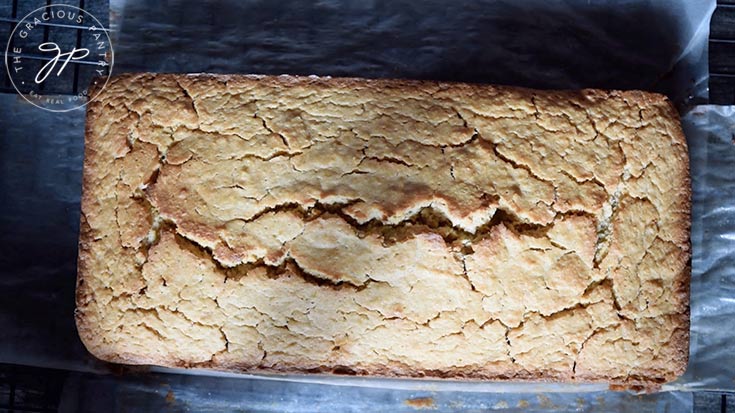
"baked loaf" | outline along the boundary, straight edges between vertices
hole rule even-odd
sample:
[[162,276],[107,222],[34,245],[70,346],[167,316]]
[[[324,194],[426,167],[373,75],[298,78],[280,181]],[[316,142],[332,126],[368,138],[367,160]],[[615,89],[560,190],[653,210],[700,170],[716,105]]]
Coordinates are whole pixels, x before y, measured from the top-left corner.
[[263,372],[315,372],[389,376],[602,382],[623,386],[654,386],[676,378],[685,368],[688,356],[688,316],[690,196],[687,147],[675,110],[665,97],[652,93],[588,90],[565,92],[437,82],[300,77],[132,74],[113,77],[98,99],[88,106],[76,318],[81,340],[95,356],[111,362]]

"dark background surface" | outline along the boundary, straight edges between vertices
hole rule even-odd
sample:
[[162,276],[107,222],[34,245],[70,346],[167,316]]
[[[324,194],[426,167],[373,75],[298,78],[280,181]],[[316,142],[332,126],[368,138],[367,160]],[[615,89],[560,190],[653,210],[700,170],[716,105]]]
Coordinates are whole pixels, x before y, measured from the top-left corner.
[[[433,79],[510,84],[543,88],[637,88],[665,92],[685,106],[693,90],[674,88],[684,70],[671,58],[678,51],[665,30],[675,30],[677,15],[670,10],[647,7],[648,2],[621,1],[621,7],[602,13],[592,7],[581,9],[564,8],[564,2],[497,3],[492,15],[484,12],[484,2],[442,2],[374,1],[337,3],[329,0],[315,3],[249,1],[224,13],[221,8],[193,0],[153,2],[127,1],[116,51],[117,71],[148,71],[292,74]],[[14,93],[0,95],[0,287],[0,326],[11,326],[0,334],[0,358],[13,353],[13,363],[38,364],[63,370],[42,369],[6,364],[0,365],[0,411],[63,411],[230,410],[238,400],[249,404],[253,411],[272,411],[310,406],[313,411],[336,403],[357,412],[371,404],[375,409],[414,410],[403,402],[415,397],[432,397],[437,407],[479,410],[493,407],[499,396],[479,393],[438,393],[383,389],[362,389],[366,398],[349,400],[359,392],[346,388],[255,380],[138,373],[120,375],[89,356],[76,335],[73,317],[83,142],[83,109],[61,116],[30,108]],[[735,100],[735,63],[730,42],[711,42],[710,65],[721,75],[711,77],[711,98]],[[676,411],[682,400],[672,395],[637,396],[624,395],[592,395],[578,411],[620,410],[638,396],[642,409]],[[713,38],[733,39],[735,8],[720,8],[713,23]],[[706,411],[733,411],[732,401],[719,394],[696,394],[693,405]],[[629,18],[658,20],[660,27],[620,25]],[[20,16],[46,2],[19,1],[16,12]],[[523,400],[536,400],[537,395],[506,396],[510,408]],[[10,25],[0,23],[0,36],[6,39]],[[585,14],[588,24],[577,24],[574,15]],[[86,0],[85,9],[100,7],[98,2]],[[0,17],[10,10],[0,1]],[[197,58],[206,48],[209,61]],[[161,50],[160,43],[176,46]],[[630,49],[642,52],[631,58]],[[100,20],[105,12],[93,12]]]

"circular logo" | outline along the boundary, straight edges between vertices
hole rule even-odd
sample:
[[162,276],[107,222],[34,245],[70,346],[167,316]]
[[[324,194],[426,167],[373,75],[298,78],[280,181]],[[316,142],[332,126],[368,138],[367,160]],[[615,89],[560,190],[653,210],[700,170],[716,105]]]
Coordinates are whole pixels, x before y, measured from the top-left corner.
[[[5,65],[11,82],[16,91],[26,100],[37,107],[54,112],[65,112],[84,106],[96,98],[108,82],[113,64],[113,51],[108,31],[97,18],[80,8],[62,4],[54,4],[38,8],[27,15],[17,23],[10,36],[5,53]],[[90,85],[94,86],[90,91]]]

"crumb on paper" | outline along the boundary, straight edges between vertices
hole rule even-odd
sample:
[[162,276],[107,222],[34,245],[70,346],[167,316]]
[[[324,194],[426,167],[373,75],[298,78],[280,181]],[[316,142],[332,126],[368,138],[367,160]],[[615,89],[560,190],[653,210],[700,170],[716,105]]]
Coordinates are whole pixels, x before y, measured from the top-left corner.
[[174,404],[176,401],[174,393],[172,390],[168,390],[167,394],[166,395],[165,400],[167,404]]
[[541,394],[537,395],[537,399],[538,397],[540,407],[544,408],[551,409],[559,407],[560,406],[555,405],[548,396]]
[[431,397],[420,397],[416,398],[406,399],[404,403],[409,406],[415,409],[436,409],[436,405],[434,399]]

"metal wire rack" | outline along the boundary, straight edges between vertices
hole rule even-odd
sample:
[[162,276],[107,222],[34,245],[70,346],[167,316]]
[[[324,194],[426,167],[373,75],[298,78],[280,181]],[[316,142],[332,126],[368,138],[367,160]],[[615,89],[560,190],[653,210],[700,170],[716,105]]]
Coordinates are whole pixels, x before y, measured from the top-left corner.
[[43,369],[34,367],[0,364],[0,412],[53,412],[57,411],[65,379],[68,373],[61,370]]
[[[13,42],[10,37],[16,27],[28,13],[40,7],[52,4],[65,4],[78,7],[94,15],[103,26],[98,30],[109,32],[109,1],[88,0],[44,1],[14,0],[0,3],[0,37],[4,42],[11,41],[7,56],[11,59],[17,57],[29,62],[31,66],[39,67],[46,61],[52,60],[50,56],[44,56],[38,53],[13,53]],[[97,60],[69,60],[74,70],[66,70],[63,76],[50,76],[45,82],[41,83],[36,92],[41,94],[76,95],[86,86],[90,84],[92,78],[97,75],[96,70],[100,68]],[[64,50],[83,47],[88,40],[83,35],[88,26],[72,24],[52,23],[41,22],[36,24],[43,28],[42,42],[54,41]],[[16,93],[5,66],[4,58],[0,82],[0,93]],[[23,73],[18,72],[13,75],[14,83],[22,88],[21,84],[31,84],[33,71],[27,71]],[[3,54],[7,43],[1,43]],[[31,91],[21,89],[21,93]],[[108,65],[104,70],[110,70]]]
[[735,0],[718,0],[718,5],[712,17],[710,29],[709,50],[710,78],[709,82],[710,90],[710,103],[717,104],[735,104]]

